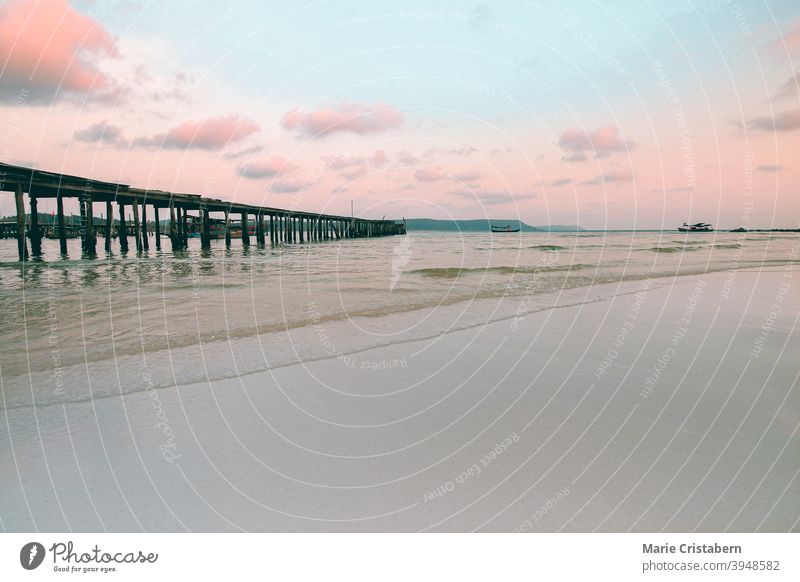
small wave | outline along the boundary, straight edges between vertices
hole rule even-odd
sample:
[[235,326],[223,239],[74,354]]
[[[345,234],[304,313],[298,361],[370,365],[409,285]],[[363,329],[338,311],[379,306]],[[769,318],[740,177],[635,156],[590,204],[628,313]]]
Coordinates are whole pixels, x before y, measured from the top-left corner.
[[683,246],[681,247],[675,246],[673,247],[654,247],[647,249],[653,252],[662,253],[679,253],[687,251],[695,251],[699,249],[699,247],[693,246]]
[[[513,246],[497,246],[491,245],[493,246],[480,246],[472,247],[476,250],[504,251],[514,251],[521,250],[525,247]],[[460,253],[462,251],[456,251]]]
[[542,244],[544,245],[534,245],[527,248],[533,249],[537,249],[545,251],[556,251],[565,250],[565,247],[560,246],[556,245],[548,245]]
[[737,249],[741,248],[741,244],[735,243],[731,243],[729,244],[717,244],[713,245],[713,248],[722,249]]
[[779,239],[783,239],[796,240],[797,236],[775,236],[768,232],[766,232],[760,237],[744,238],[743,240],[749,241],[768,242],[771,240]]
[[577,264],[572,265],[556,266],[504,266],[480,268],[461,268],[457,267],[439,268],[426,268],[409,271],[407,273],[418,274],[427,277],[449,279],[454,279],[463,275],[489,273],[502,274],[525,274],[570,271],[583,269],[587,265]]
[[690,245],[704,244],[705,243],[709,241],[703,240],[674,240],[670,242],[672,242],[677,244]]

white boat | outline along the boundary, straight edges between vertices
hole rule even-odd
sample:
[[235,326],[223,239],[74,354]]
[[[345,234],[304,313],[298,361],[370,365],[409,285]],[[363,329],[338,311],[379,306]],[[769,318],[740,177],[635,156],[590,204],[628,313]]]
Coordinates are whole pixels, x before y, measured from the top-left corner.
[[682,232],[711,232],[714,230],[711,224],[705,223],[698,223],[690,225],[683,223],[683,225],[678,227],[678,230]]

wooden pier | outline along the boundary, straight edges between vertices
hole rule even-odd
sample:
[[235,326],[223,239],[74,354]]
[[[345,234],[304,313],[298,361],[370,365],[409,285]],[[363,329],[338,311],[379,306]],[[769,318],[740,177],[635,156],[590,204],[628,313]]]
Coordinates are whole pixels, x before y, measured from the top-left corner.
[[[191,236],[198,230],[202,249],[210,248],[212,237],[224,238],[226,246],[231,244],[233,217],[239,217],[242,246],[250,245],[252,235],[257,245],[275,245],[405,234],[405,223],[391,220],[375,220],[297,211],[239,203],[191,194],[142,189],[120,184],[0,163],[0,191],[11,191],[15,196],[16,226],[5,224],[17,240],[20,260],[41,254],[41,241],[44,230],[39,223],[38,200],[45,198],[57,199],[56,223],[53,227],[60,241],[61,254],[66,255],[68,232],[63,211],[63,198],[74,198],[79,202],[80,216],[79,232],[83,255],[90,257],[96,254],[97,236],[103,236],[106,251],[111,249],[112,232],[116,232],[122,252],[128,251],[131,237],[136,251],[149,250],[152,235],[156,250],[160,250],[162,241],[161,220],[168,221],[167,234],[173,250],[186,249]],[[95,204],[104,204],[105,220],[101,225],[95,217]],[[125,207],[131,207],[133,222],[129,225],[125,215]],[[26,214],[24,197],[27,193],[29,210]],[[219,226],[220,218],[224,227],[212,230],[211,225]]]

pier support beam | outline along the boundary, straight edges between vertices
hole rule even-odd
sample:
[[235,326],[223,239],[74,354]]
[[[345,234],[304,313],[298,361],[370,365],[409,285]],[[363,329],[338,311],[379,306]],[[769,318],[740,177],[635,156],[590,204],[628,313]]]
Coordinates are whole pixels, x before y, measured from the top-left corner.
[[128,243],[127,228],[125,220],[125,206],[122,204],[118,204],[119,210],[119,216],[118,235],[120,246],[120,250],[127,253],[128,249]]
[[80,197],[80,203],[82,210],[82,217],[84,221],[82,226],[83,242],[83,251],[89,255],[96,255],[96,239],[94,226],[93,207],[93,200],[91,195],[85,194]]
[[210,229],[209,212],[207,208],[203,207],[201,210],[201,248],[207,250],[211,248],[210,239]]
[[241,220],[242,242],[243,246],[250,246],[249,232],[248,217],[248,212],[241,212]]
[[183,230],[182,243],[182,249],[188,249],[188,241],[191,229],[190,224],[190,218],[191,218],[188,214],[188,209],[184,207],[182,215],[183,218],[182,223]]
[[183,210],[180,206],[176,206],[176,245],[175,249],[183,249],[183,229],[184,223],[182,214]]
[[224,212],[225,232],[225,243],[226,247],[230,247],[231,243],[230,222],[230,215],[229,210],[226,209]]
[[176,210],[173,202],[170,202],[169,209],[169,236],[171,243],[171,248],[173,251],[177,249],[179,244],[176,217]]
[[29,193],[30,215],[29,237],[31,242],[31,252],[32,256],[41,256],[41,232],[38,221],[38,202],[36,196],[31,196]]
[[187,223],[186,208],[182,207],[178,207],[178,223],[179,241],[178,239],[179,248],[182,250],[186,249],[187,245]]
[[141,226],[139,212],[139,204],[138,200],[134,200],[132,204],[133,215],[134,223],[134,233],[136,252],[142,252]]
[[60,247],[60,251],[61,255],[67,255],[67,249],[66,230],[63,206],[63,198],[60,192],[59,193],[56,200],[57,208],[57,218],[58,232]]
[[149,250],[149,236],[148,227],[147,212],[146,208],[147,208],[146,200],[143,201],[141,206],[142,212],[141,224],[142,232],[142,246],[144,250]]
[[27,260],[29,256],[28,254],[27,241],[25,231],[26,216],[24,207],[23,194],[21,186],[17,186],[15,193],[15,201],[17,217],[17,230],[18,248],[19,260],[22,261]]
[[106,201],[106,220],[104,234],[104,248],[107,253],[111,251],[112,238],[113,216],[113,210],[111,201]]
[[153,209],[154,213],[155,231],[154,233],[155,239],[156,250],[161,250],[161,235],[160,228],[159,207],[154,205]]
[[177,210],[177,221],[178,219],[177,228],[178,232],[177,241],[177,247],[182,250],[186,247],[185,246],[186,231],[185,233],[186,225],[185,208],[178,206],[176,210]]
[[264,218],[263,214],[259,211],[257,215],[257,242],[259,246],[264,246],[265,242],[265,235],[264,228],[265,230]]

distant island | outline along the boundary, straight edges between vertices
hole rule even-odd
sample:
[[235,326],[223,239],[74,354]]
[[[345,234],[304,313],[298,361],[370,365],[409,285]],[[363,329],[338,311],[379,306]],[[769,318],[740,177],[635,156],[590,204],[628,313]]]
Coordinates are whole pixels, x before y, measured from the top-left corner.
[[520,228],[521,232],[573,232],[585,230],[575,225],[564,225],[532,226],[518,220],[506,219],[443,220],[422,218],[406,219],[407,231],[438,231],[461,232],[490,232],[491,225],[500,226],[510,225],[513,229]]

